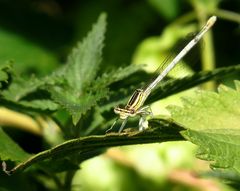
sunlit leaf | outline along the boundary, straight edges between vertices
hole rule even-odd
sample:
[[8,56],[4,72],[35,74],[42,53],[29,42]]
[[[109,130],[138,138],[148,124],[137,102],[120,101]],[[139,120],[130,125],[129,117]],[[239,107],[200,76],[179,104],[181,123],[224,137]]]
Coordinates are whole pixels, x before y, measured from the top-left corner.
[[194,98],[185,98],[183,101],[183,107],[174,106],[169,108],[173,118],[176,123],[188,129],[182,133],[186,138],[199,146],[198,156],[202,159],[212,161],[211,165],[215,167],[229,168],[240,173],[240,162],[239,158],[240,152],[240,108],[238,107],[240,104],[239,82],[236,82],[237,90],[232,89],[225,86],[220,86],[217,93],[213,92],[203,91],[198,92]]
[[74,88],[76,92],[82,93],[83,90],[95,79],[96,75],[97,72],[102,59],[102,52],[103,44],[106,28],[106,15],[102,14],[99,18],[97,22],[93,27],[91,31],[87,36],[82,42],[78,44],[76,48],[74,48],[68,59],[66,71],[66,78],[69,82],[70,86]]

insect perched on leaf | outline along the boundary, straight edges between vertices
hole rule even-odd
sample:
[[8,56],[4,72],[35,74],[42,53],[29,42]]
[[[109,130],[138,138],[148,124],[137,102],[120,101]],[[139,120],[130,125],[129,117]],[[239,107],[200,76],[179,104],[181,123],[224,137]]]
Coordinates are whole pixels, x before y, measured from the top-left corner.
[[143,130],[147,128],[148,124],[146,118],[148,115],[152,115],[152,112],[150,106],[144,106],[145,101],[154,88],[156,87],[158,83],[162,81],[165,76],[170,72],[183,57],[194,47],[209,29],[213,26],[217,19],[217,17],[216,16],[212,16],[202,28],[199,33],[197,33],[191,41],[168,63],[167,63],[166,67],[154,80],[149,83],[149,85],[144,88],[140,89],[136,89],[130,98],[128,102],[125,107],[122,108],[118,106],[114,108],[114,112],[120,116],[115,120],[113,124],[108,131],[112,129],[118,120],[118,119],[122,119],[123,121],[120,127],[118,132],[120,133],[122,131],[126,124],[129,117],[135,117],[136,115],[140,115],[139,126],[139,130]]

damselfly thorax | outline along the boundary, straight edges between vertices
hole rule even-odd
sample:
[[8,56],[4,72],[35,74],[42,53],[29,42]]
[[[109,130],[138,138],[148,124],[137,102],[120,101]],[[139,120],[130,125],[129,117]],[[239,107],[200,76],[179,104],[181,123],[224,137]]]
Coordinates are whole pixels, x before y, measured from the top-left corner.
[[143,105],[146,98],[146,94],[144,90],[142,89],[136,89],[129,100],[127,104],[124,108],[116,107],[114,108],[114,112],[117,114],[119,114],[119,118],[122,119],[126,119],[128,117],[133,117],[138,114],[139,110]]

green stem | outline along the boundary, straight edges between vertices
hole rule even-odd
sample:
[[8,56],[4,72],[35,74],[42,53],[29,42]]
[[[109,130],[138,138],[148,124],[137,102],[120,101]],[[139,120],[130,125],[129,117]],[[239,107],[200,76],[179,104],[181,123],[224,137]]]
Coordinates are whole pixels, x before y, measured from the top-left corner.
[[72,189],[72,182],[73,178],[77,171],[76,170],[73,170],[69,171],[66,173],[65,180],[63,188],[64,191],[71,191]]
[[219,17],[227,20],[233,21],[239,23],[240,23],[240,14],[226,10],[221,9],[217,9],[212,13]]
[[[201,54],[202,66],[202,70],[206,71],[213,70],[214,70],[216,66],[215,63],[215,52],[214,50],[212,33],[210,30],[209,32],[205,34],[204,39],[204,50],[203,48]],[[204,25],[206,22],[208,18],[209,14],[206,9],[206,7],[201,4],[201,2],[196,1],[192,0],[192,4],[195,9],[195,13],[196,12],[200,27]],[[208,83],[204,85],[204,88],[208,90],[214,90],[216,86],[215,82],[208,82]]]

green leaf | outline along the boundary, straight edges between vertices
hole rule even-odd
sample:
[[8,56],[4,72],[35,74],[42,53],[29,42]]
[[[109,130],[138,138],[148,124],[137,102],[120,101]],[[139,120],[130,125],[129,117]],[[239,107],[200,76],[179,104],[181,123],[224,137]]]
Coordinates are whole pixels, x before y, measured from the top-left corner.
[[27,95],[35,91],[41,86],[46,83],[45,80],[42,80],[35,77],[32,77],[28,80],[18,77],[16,77],[14,81],[7,90],[3,91],[2,94],[3,95],[5,99],[13,101],[17,101],[16,102],[20,100]]
[[11,72],[11,68],[9,64],[3,64],[5,65],[0,65],[0,89],[2,86],[2,82],[8,82],[9,76]]
[[16,162],[20,162],[24,160],[29,157],[30,157],[30,155],[20,148],[5,132],[0,128],[0,159],[4,161],[5,160],[10,160]]
[[234,171],[240,174],[240,159],[239,155],[240,151],[240,130],[234,129],[207,129],[203,131],[198,131],[192,130],[184,131],[182,134],[185,138],[189,140],[195,144],[199,146],[197,153],[197,157],[203,160],[211,161],[211,167],[214,168],[224,168],[229,170]]
[[8,78],[8,74],[4,71],[1,70],[0,73],[0,81],[2,82],[6,82]]
[[[13,103],[17,105],[15,106],[23,106],[26,108],[41,110],[50,110],[52,111],[57,109],[58,108],[58,104],[57,104],[51,100],[50,101],[50,96],[46,95],[43,93],[39,93],[39,95],[37,95],[39,90],[43,90],[48,91],[49,84],[50,85],[56,84],[61,82],[60,76],[56,76],[55,73],[53,75],[47,76],[43,78],[37,78],[33,76],[29,79],[24,79],[18,76],[13,76],[13,81],[8,88],[3,91],[1,100],[3,101],[6,100],[6,107],[9,103]],[[36,94],[33,96],[31,96],[31,99],[26,99],[27,95],[28,96],[32,94]]]
[[93,84],[93,80],[96,79],[96,74],[100,63],[102,58],[102,52],[104,37],[106,29],[106,14],[101,14],[97,22],[93,27],[91,31],[83,41],[83,42],[78,44],[78,45],[72,52],[68,59],[67,65],[56,72],[56,76],[62,76],[66,79],[68,83],[63,87],[52,86],[47,90],[51,93],[52,99],[58,103],[69,112],[72,116],[73,122],[75,126],[82,116],[82,115],[86,113],[90,108],[96,105],[97,101],[107,96],[108,91],[106,87],[101,86],[99,85],[103,83],[98,83],[95,88],[90,89],[90,84]]
[[240,106],[240,101],[239,82],[236,82],[237,91],[225,86],[220,86],[217,93],[213,92],[203,91],[198,92],[194,98],[185,98],[183,101],[183,107],[178,107],[174,106],[169,108],[171,112],[174,121],[188,130],[183,132],[183,134],[186,138],[199,146],[198,157],[205,160],[213,161],[211,165],[214,167],[229,168],[240,173]]
[[59,105],[51,100],[45,99],[41,99],[39,100],[23,101],[19,101],[18,104],[23,106],[29,108],[40,110],[47,111],[45,110],[53,111],[57,110],[59,107]]
[[110,85],[115,82],[117,82],[124,79],[137,72],[141,70],[142,70],[143,66],[141,65],[130,65],[124,68],[119,68],[116,70],[106,73],[104,73],[101,77],[97,78],[96,82],[94,83],[92,88],[90,89],[94,89],[96,90],[100,88],[101,87],[106,87]]
[[[47,159],[51,159],[55,160],[61,158],[74,156],[74,157],[78,156],[78,161],[82,161],[89,157],[90,155],[96,151],[109,147],[116,146],[128,145],[148,143],[152,143],[169,141],[178,140],[182,140],[182,137],[179,132],[182,128],[172,123],[165,121],[160,121],[152,120],[150,123],[151,127],[147,130],[142,132],[135,131],[137,132],[120,133],[122,134],[116,133],[110,133],[106,135],[96,136],[92,136],[75,139],[70,140],[63,143],[53,148],[39,153],[33,156],[27,160],[21,163],[8,172],[9,174],[19,171],[21,171],[36,163],[43,161]],[[100,154],[99,151],[95,153]]]
[[65,89],[56,87],[52,87],[48,90],[51,92],[52,99],[58,103],[69,112],[72,116],[73,122],[75,126],[83,114],[85,114],[91,107],[95,106],[100,99],[107,96],[108,90],[105,88],[99,89],[99,91],[94,94],[90,93],[86,93],[85,95],[81,95],[79,98],[75,96],[72,89]]
[[99,65],[102,59],[102,53],[104,37],[106,29],[106,16],[105,14],[101,14],[97,22],[93,27],[91,31],[83,41],[83,42],[78,44],[76,48],[74,48],[71,54],[68,59],[66,71],[66,78],[68,81],[71,87],[75,89],[75,92],[77,92],[81,94],[85,88],[89,86],[96,77],[96,74],[99,67]]

